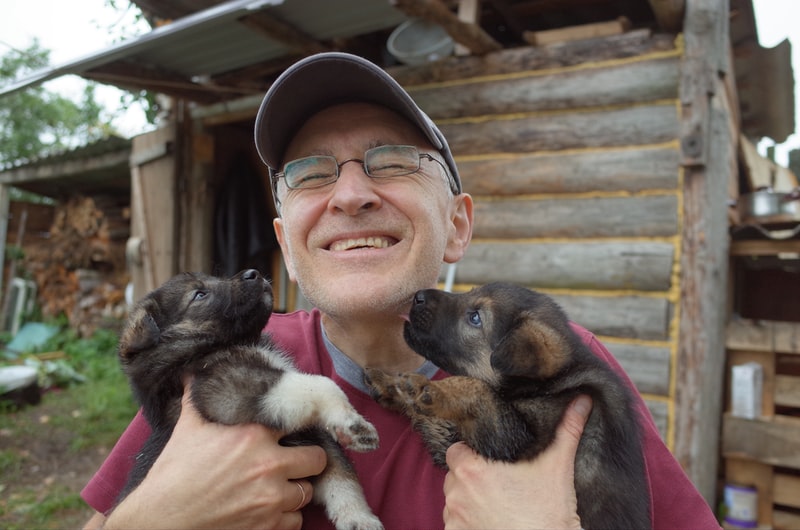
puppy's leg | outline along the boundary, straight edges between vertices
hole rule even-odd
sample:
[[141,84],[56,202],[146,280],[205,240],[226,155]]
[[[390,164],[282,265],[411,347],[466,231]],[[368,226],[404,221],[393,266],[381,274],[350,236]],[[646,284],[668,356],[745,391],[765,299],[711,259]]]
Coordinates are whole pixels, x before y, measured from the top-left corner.
[[260,401],[260,416],[273,423],[275,417],[280,419],[282,429],[292,431],[315,425],[323,427],[342,445],[356,451],[369,451],[378,447],[378,435],[374,426],[367,421],[352,407],[343,391],[331,380],[323,376],[313,375],[296,372],[286,372]]
[[[451,442],[461,439],[479,453],[489,458],[513,462],[519,457],[525,447],[533,442],[533,436],[524,419],[512,406],[498,397],[488,384],[477,379],[461,376],[453,376],[443,380],[431,381],[419,374],[403,374],[395,376],[369,371],[367,375],[377,401],[408,415],[425,438],[429,448],[441,446],[443,436]],[[439,454],[432,451],[438,464],[444,462],[443,448]],[[449,428],[456,432],[446,434],[441,431]]]

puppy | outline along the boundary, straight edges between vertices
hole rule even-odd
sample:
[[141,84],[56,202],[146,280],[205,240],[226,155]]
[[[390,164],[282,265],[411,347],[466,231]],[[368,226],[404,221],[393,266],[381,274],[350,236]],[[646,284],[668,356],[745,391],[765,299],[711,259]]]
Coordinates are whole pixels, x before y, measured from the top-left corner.
[[646,477],[638,415],[628,388],[606,364],[595,356],[572,330],[564,313],[550,297],[515,285],[494,283],[457,295],[433,289],[417,292],[403,334],[410,347],[453,376],[434,382],[419,374],[390,375],[376,370],[367,370],[366,378],[375,399],[384,406],[407,415],[423,437],[437,464],[445,467],[445,452],[452,443],[461,440],[488,459],[512,462],[534,458],[553,442],[556,430],[569,404],[578,394],[590,394],[594,405],[578,448],[575,465],[575,483],[579,515],[585,529],[644,529],[650,527],[649,489]]
[[225,424],[259,423],[271,428],[292,433],[280,442],[285,445],[321,445],[327,452],[328,462],[325,471],[314,480],[314,501],[324,505],[328,516],[339,529],[380,529],[383,525],[369,509],[354,471],[339,442],[358,452],[377,448],[378,438],[375,428],[353,409],[342,390],[329,379],[322,376],[299,373],[290,361],[262,331],[271,314],[273,300],[271,287],[257,270],[245,270],[226,280],[193,272],[175,276],[135,305],[121,334],[118,357],[153,431],[139,454],[120,501],[141,482],[169,439],[179,416],[183,375],[191,375],[191,399],[200,414],[209,421]]

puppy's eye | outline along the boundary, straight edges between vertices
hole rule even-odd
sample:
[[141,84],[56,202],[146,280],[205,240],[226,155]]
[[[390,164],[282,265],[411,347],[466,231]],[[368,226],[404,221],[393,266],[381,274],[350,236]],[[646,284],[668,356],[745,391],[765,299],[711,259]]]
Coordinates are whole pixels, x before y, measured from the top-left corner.
[[196,290],[194,294],[192,301],[196,301],[201,300],[207,296],[209,294],[205,291],[199,290]]
[[476,327],[482,327],[482,322],[481,317],[479,311],[475,310],[477,311],[472,311],[468,312],[467,317],[469,324]]

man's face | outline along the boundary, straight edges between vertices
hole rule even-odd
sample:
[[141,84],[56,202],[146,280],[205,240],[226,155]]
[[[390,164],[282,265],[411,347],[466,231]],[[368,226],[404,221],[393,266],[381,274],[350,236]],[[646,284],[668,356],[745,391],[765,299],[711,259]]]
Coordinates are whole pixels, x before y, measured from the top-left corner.
[[[282,217],[275,220],[274,225],[291,278],[297,282],[308,300],[331,316],[372,315],[376,312],[405,313],[415,291],[435,286],[442,262],[454,262],[462,257],[471,236],[472,222],[472,201],[468,195],[452,196],[446,175],[437,162],[422,159],[419,173],[383,179],[370,178],[357,161],[341,166],[338,182],[319,188],[302,190],[289,190],[279,182]],[[284,157],[284,162],[312,155],[332,155],[340,162],[354,158],[363,159],[365,150],[381,145],[416,145],[420,151],[440,156],[417,128],[398,115],[382,107],[363,103],[349,103],[325,109],[306,122],[291,142]]]

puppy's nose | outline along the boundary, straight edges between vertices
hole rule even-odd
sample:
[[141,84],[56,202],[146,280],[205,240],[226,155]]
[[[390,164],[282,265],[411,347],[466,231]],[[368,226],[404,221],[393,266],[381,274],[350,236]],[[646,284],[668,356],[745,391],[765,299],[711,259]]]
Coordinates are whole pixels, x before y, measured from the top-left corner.
[[258,270],[254,269],[249,269],[242,272],[242,279],[245,280],[254,280],[259,278],[260,274]]
[[426,303],[426,299],[424,291],[419,291],[415,293],[414,298],[414,304],[417,305],[421,305]]

